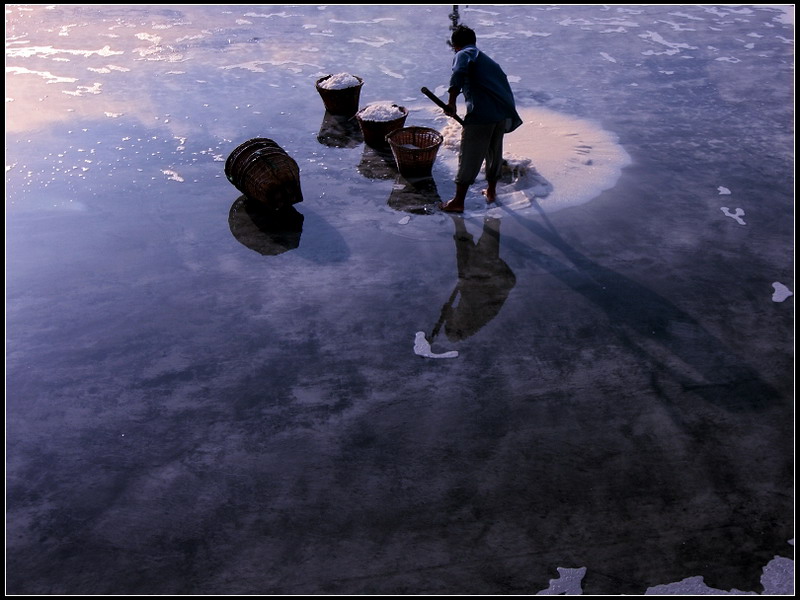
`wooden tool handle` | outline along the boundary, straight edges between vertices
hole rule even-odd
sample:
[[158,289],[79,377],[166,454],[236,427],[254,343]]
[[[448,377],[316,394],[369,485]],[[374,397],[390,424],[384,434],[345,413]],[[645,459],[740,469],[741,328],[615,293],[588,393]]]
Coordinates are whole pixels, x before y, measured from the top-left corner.
[[[441,100],[435,95],[426,87],[422,87],[421,92],[427,96],[431,100],[441,108],[446,111],[449,110],[448,105]],[[463,126],[464,122],[459,116],[455,114],[451,115],[447,114],[450,116]]]

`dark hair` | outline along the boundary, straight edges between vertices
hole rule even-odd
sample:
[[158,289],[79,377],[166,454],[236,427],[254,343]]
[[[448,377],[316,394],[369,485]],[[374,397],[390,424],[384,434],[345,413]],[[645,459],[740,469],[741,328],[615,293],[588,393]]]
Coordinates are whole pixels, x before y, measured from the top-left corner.
[[451,45],[458,48],[476,44],[476,36],[474,31],[470,28],[464,25],[458,25],[453,31],[451,38]]

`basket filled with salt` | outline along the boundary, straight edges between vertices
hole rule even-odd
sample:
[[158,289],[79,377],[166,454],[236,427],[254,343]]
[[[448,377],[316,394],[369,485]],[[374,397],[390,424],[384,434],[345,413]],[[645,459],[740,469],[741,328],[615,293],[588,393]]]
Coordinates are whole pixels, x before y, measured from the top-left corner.
[[365,143],[370,147],[378,149],[387,148],[386,136],[393,131],[404,126],[409,112],[406,108],[390,102],[376,102],[366,106],[356,113],[356,118],[362,131]]
[[439,149],[444,139],[438,131],[425,127],[404,127],[393,131],[387,135],[386,139],[390,146],[400,174],[408,178],[418,178],[430,176]]
[[361,89],[364,83],[362,78],[346,73],[339,73],[322,77],[316,81],[316,88],[322,99],[326,109],[332,115],[352,117],[358,110]]

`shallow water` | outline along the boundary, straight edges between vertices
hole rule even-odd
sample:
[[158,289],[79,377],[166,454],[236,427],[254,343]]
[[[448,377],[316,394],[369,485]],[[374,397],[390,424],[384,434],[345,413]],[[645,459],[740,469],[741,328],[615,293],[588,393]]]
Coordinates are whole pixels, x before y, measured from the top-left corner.
[[[360,105],[388,100],[409,108],[408,124],[447,130],[448,121],[419,90],[425,85],[442,97],[449,77],[451,6],[6,6],[7,592],[17,594],[534,593],[563,586],[596,594],[634,594],[700,576],[713,590],[768,591],[792,584],[784,563],[761,579],[773,557],[793,557],[793,12],[772,6],[461,6],[458,19],[476,30],[479,46],[506,69],[522,112],[541,133],[508,145],[517,159],[530,160],[537,176],[521,182],[509,174],[507,197],[488,211],[476,184],[461,218],[432,208],[453,193],[453,153],[443,146],[427,181],[402,178],[389,154],[366,147],[355,124],[327,116],[313,84],[324,75],[348,71],[365,79]],[[225,160],[237,145],[256,136],[275,139],[299,164],[303,198],[278,224],[251,210],[224,175]],[[614,168],[594,170],[608,156]]]

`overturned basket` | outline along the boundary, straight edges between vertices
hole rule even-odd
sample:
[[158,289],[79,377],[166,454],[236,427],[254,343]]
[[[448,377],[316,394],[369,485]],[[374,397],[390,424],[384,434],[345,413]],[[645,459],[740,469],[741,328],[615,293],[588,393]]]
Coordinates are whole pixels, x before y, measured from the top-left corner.
[[431,175],[433,166],[439,149],[443,141],[443,136],[436,130],[425,127],[404,127],[391,132],[386,136],[386,140],[389,144],[401,175],[412,178],[427,177]]
[[299,165],[276,142],[267,138],[254,138],[238,146],[227,159],[225,166],[225,174],[229,181],[247,197],[273,209],[281,209],[303,201],[300,183]]

